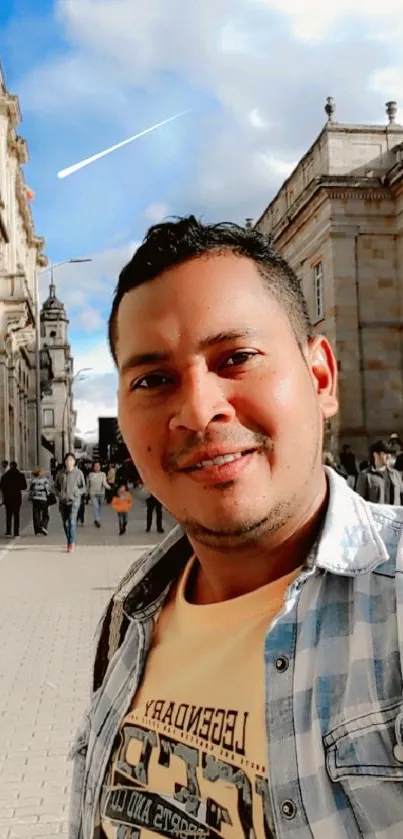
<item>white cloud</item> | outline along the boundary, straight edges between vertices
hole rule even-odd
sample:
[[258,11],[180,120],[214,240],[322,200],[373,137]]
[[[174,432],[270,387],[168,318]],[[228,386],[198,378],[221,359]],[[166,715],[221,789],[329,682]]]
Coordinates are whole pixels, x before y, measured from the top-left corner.
[[258,108],[254,108],[248,113],[248,118],[252,126],[258,129],[267,128],[269,125],[268,121],[262,115]]
[[94,332],[99,330],[105,328],[105,319],[97,309],[93,307],[87,306],[75,315],[74,322],[75,328],[80,327],[86,332]]
[[81,434],[95,439],[94,429],[97,435],[97,418],[105,416],[117,416],[117,403],[116,396],[109,398],[104,394],[100,393],[98,398],[95,398],[90,401],[86,399],[77,398],[74,404],[77,411],[77,428],[79,428]]
[[144,213],[145,219],[152,224],[162,222],[169,214],[169,209],[167,205],[161,202],[162,203],[154,203],[149,205],[146,209]]
[[[399,101],[403,106],[403,65],[395,66],[379,70],[373,73],[369,80],[369,85],[373,90],[382,94],[388,90],[389,99]],[[403,125],[403,108],[399,108],[396,117],[396,121]]]
[[298,160],[287,161],[269,154],[262,153],[261,157],[265,165],[269,171],[282,179],[288,178],[296,166],[297,166]]
[[[337,106],[336,118],[343,122],[386,122],[384,102],[395,97],[403,105],[403,71],[400,66],[403,46],[403,19],[400,0],[326,0],[216,0],[204,3],[158,0],[143,3],[121,0],[56,0],[56,8],[66,52],[37,67],[17,84],[23,108],[59,127],[60,134],[79,126],[92,144],[91,119],[96,127],[96,143],[88,154],[190,105],[196,105],[189,117],[152,137],[146,171],[158,173],[137,191],[136,157],[108,157],[110,180],[104,182],[105,168],[90,167],[97,185],[81,176],[88,189],[86,208],[92,205],[94,218],[107,216],[111,221],[99,253],[71,253],[75,256],[92,256],[92,263],[56,269],[57,293],[66,303],[73,326],[86,323],[86,311],[99,327],[101,314],[108,308],[119,272],[139,243],[130,240],[132,223],[137,237],[144,222],[155,223],[169,214],[195,212],[207,218],[238,219],[258,216],[322,127],[326,119],[323,109],[326,96],[333,93]],[[89,401],[80,390],[80,404],[85,426],[93,429],[96,412],[116,409],[112,381],[101,377],[115,375],[105,342],[84,352],[75,350],[75,368],[92,365],[95,374],[86,384],[98,388]],[[84,230],[94,219],[82,211],[74,188],[69,213]],[[114,196],[119,206],[122,194],[127,215],[115,223]],[[180,178],[171,178],[170,164],[177,158],[184,162]],[[138,194],[143,196],[143,205],[132,207]],[[113,126],[113,136],[102,137]],[[158,182],[166,171],[166,184]]]
[[85,373],[82,379],[78,378],[74,384],[74,404],[77,411],[77,426],[82,434],[87,434],[97,427],[97,420],[99,416],[117,416],[117,376],[114,368],[110,361],[110,356],[106,346],[101,344],[89,349],[88,353],[75,355],[75,367],[77,371],[82,367],[92,367],[92,371]]
[[[105,318],[101,316],[100,307],[108,309],[111,304],[113,291],[116,285],[120,271],[129,260],[138,246],[140,242],[130,241],[118,247],[106,249],[91,256],[91,262],[82,264],[64,264],[54,269],[54,276],[57,297],[65,304],[71,327],[77,326],[88,331],[106,328]],[[45,271],[41,276],[40,282],[41,296],[42,302],[48,295],[50,276],[50,271]]]
[[[340,121],[376,121],[385,117],[378,97],[390,98],[388,89],[368,86],[371,73],[385,70],[385,64],[394,60],[378,42],[376,51],[370,43],[392,27],[395,33],[402,32],[400,0],[386,0],[380,7],[363,0],[305,0],[236,0],[218,0],[213,4],[183,4],[182,0],[151,0],[146,4],[135,4],[130,0],[58,0],[58,16],[71,47],[66,59],[58,59],[54,79],[50,65],[45,69],[51,86],[57,78],[57,99],[62,102],[74,100],[75,110],[97,112],[104,118],[111,108],[117,138],[133,130],[136,91],[143,90],[142,102],[154,102],[153,119],[166,114],[172,91],[165,81],[171,73],[215,101],[217,109],[199,116],[196,110],[168,136],[178,138],[177,155],[188,155],[189,139],[194,164],[182,181],[172,185],[168,212],[195,211],[218,217],[237,218],[259,214],[290,167],[287,160],[295,161],[306,150],[326,119],[322,109],[327,94],[337,95]],[[168,204],[164,201],[148,204],[142,216],[152,223],[164,217]],[[355,21],[360,25],[347,27],[341,42],[338,25]],[[159,152],[164,155],[164,138],[161,134]],[[26,89],[23,100],[31,106]],[[116,95],[120,106],[115,108]]]
[[114,373],[115,369],[113,361],[106,340],[87,345],[83,348],[77,348],[74,357],[74,367],[75,371],[85,368],[90,368],[90,372],[86,374],[86,384],[83,389],[88,391],[88,386],[92,384],[94,379],[100,376]]
[[340,20],[357,18],[366,19],[384,27],[390,32],[391,17],[401,18],[401,0],[385,0],[381,3],[369,0],[328,0],[324,2],[320,0],[272,0],[249,0],[251,5],[259,5],[268,9],[280,12],[289,18],[294,36],[303,40],[316,40],[324,38]]

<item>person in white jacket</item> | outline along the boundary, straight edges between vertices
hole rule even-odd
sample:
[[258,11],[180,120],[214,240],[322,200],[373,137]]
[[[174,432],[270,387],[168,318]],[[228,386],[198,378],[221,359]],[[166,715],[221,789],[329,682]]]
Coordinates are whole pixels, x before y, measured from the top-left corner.
[[94,523],[96,527],[101,528],[101,513],[105,498],[105,491],[111,487],[107,481],[105,473],[101,470],[101,466],[99,462],[94,462],[93,467],[93,471],[88,475],[87,482],[87,490],[93,507],[94,517]]

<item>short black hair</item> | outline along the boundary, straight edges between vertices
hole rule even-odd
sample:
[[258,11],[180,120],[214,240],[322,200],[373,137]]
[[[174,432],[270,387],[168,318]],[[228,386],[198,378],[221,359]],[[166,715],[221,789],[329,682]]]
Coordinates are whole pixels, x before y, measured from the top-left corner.
[[384,440],[379,440],[371,445],[370,451],[372,455],[378,453],[393,454],[393,450],[391,446]]
[[230,252],[255,262],[268,290],[286,311],[300,348],[314,335],[305,299],[297,276],[285,260],[275,251],[270,237],[253,228],[225,222],[213,224],[205,224],[190,215],[161,223],[150,227],[142,243],[128,264],[122,269],[114,295],[108,326],[109,347],[116,363],[116,346],[117,340],[116,323],[117,311],[125,294],[146,282],[153,280],[169,268],[199,257]]
[[67,458],[72,457],[76,463],[76,458],[74,453],[72,452],[67,452],[65,456],[63,461],[65,465]]

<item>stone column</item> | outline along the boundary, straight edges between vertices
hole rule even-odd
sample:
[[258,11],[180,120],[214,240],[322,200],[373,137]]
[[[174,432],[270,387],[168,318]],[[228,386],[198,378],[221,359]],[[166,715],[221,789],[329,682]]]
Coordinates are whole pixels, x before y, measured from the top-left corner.
[[9,400],[8,377],[7,356],[5,352],[1,352],[0,355],[0,460],[10,460],[10,440],[9,417]]
[[9,394],[10,416],[10,459],[18,461],[20,450],[19,416],[19,405],[18,384],[15,375],[15,360],[13,356],[9,368]]

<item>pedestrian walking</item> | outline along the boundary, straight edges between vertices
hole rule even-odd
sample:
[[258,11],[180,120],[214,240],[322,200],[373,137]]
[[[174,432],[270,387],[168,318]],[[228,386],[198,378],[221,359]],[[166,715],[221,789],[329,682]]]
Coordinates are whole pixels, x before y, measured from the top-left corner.
[[76,535],[77,517],[81,502],[81,499],[86,490],[84,475],[76,465],[76,460],[73,453],[69,453],[65,456],[64,467],[57,474],[55,480],[55,492],[59,501],[59,509],[67,542],[67,552],[71,552],[75,549]]
[[118,517],[119,535],[123,535],[126,531],[128,522],[128,515],[133,503],[132,496],[124,483],[117,490],[115,495],[112,500],[111,504],[113,508],[117,513]]
[[379,440],[371,446],[370,452],[371,458],[371,462],[369,466],[359,473],[357,480],[356,492],[366,500],[378,504],[384,504],[400,506],[402,504],[403,486],[403,481],[400,472],[390,466],[390,464],[394,458],[394,453],[392,448],[385,440]]
[[35,535],[48,535],[49,513],[49,500],[51,493],[51,487],[49,479],[46,475],[45,471],[42,467],[38,467],[34,472],[34,476],[29,487],[29,497],[32,503],[33,526]]
[[110,344],[119,375],[119,427],[145,484],[180,524],[165,540],[131,566],[103,613],[96,632],[91,701],[71,749],[74,765],[69,839],[127,836],[277,837],[283,839],[395,839],[403,835],[403,631],[403,509],[364,501],[335,470],[322,464],[323,438],[328,420],[337,414],[337,362],[328,338],[314,330],[298,277],[273,249],[271,238],[255,229],[228,224],[203,225],[192,216],[155,225],[120,274],[109,323]]
[[93,508],[94,518],[94,523],[97,528],[101,528],[101,521],[102,507],[105,501],[105,493],[110,487],[106,477],[105,472],[101,470],[101,466],[99,462],[94,462],[93,467],[93,471],[88,475],[87,482],[87,491]]
[[24,474],[19,470],[16,462],[12,461],[9,468],[3,475],[0,482],[0,488],[6,513],[6,536],[10,538],[13,532],[14,537],[19,537],[20,525],[20,513],[22,501],[22,492],[28,488]]
[[[2,463],[1,467],[0,484],[1,487],[1,479],[6,472],[7,472],[9,468],[9,464],[8,460],[3,460]],[[4,500],[2,496],[1,490],[0,489],[1,504],[3,504]]]
[[149,493],[146,499],[146,532],[150,532],[152,527],[153,517],[154,510],[156,515],[156,528],[158,533],[164,533],[162,515],[162,504],[156,497]]
[[110,464],[106,474],[106,478],[110,488],[106,490],[106,499],[108,504],[110,504],[112,500],[115,495],[116,485],[116,469],[114,464]]
[[347,476],[347,484],[353,489],[355,489],[358,473],[359,472],[357,459],[350,446],[351,445],[345,444],[340,453],[339,458],[340,466],[344,469]]
[[85,510],[88,497],[86,492],[82,494],[80,504],[77,516],[77,523],[81,525],[82,526],[84,526],[85,522]]

